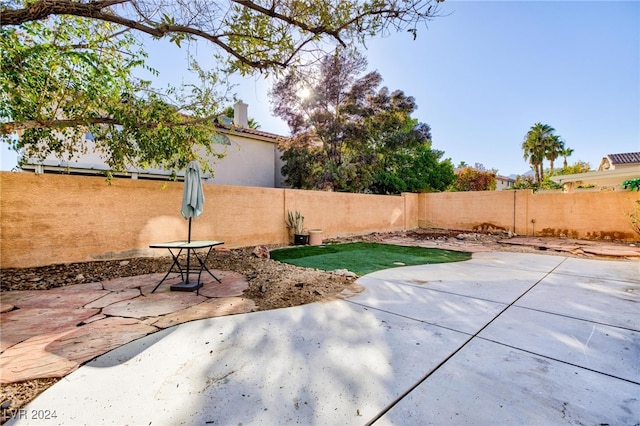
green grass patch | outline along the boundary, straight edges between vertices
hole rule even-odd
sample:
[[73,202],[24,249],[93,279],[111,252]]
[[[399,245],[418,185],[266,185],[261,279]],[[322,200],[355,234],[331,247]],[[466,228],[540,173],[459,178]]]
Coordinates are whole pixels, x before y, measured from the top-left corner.
[[307,267],[330,271],[338,269],[346,269],[360,276],[379,270],[402,266],[454,262],[467,260],[471,258],[471,253],[439,249],[374,243],[359,242],[355,243],[334,244],[319,246],[301,246],[279,249],[271,251],[270,255],[272,259],[302,267]]

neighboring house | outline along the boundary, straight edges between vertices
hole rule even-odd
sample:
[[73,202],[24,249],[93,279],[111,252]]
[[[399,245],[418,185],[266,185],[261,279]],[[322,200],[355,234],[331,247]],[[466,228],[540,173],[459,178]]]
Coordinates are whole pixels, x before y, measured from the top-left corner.
[[559,184],[563,185],[564,192],[575,192],[576,190],[597,191],[619,191],[624,190],[621,183],[627,180],[636,178],[640,178],[640,152],[632,152],[634,153],[610,154],[603,158],[597,171],[576,174],[552,176],[550,179]]
[[609,154],[605,157],[603,157],[599,166],[598,171],[613,170],[618,170],[632,168],[635,166],[640,166],[640,152],[633,152],[631,153],[613,154]]
[[248,106],[240,101],[234,105],[234,116],[233,125],[229,122],[219,126],[220,134],[216,141],[220,146],[215,152],[226,152],[225,157],[217,161],[214,166],[214,176],[208,179],[209,183],[228,185],[250,186],[280,188],[285,187],[284,176],[280,173],[283,163],[281,159],[282,153],[278,148],[278,142],[287,139],[282,136],[248,127]]
[[498,175],[496,175],[496,190],[504,190],[512,188],[515,184],[515,179],[513,179],[509,177]]
[[[234,120],[222,119],[218,125],[218,133],[213,139],[214,151],[226,153],[224,158],[216,160],[213,166],[214,175],[207,174],[203,176],[206,182],[227,185],[232,185],[280,188],[285,186],[283,177],[280,171],[282,167],[281,152],[278,148],[278,143],[286,137],[248,127],[248,105],[239,100],[234,106]],[[60,160],[54,156],[47,157],[44,161],[27,160],[22,169],[42,173],[65,173],[85,175],[97,175],[110,170],[98,153],[91,149],[93,142],[91,134],[86,134],[85,141],[89,153],[78,156],[71,161]],[[129,177],[135,179],[167,179],[171,172],[159,169],[139,169],[129,167],[126,174],[114,174],[119,177]],[[184,177],[183,172],[179,172],[178,179]]]

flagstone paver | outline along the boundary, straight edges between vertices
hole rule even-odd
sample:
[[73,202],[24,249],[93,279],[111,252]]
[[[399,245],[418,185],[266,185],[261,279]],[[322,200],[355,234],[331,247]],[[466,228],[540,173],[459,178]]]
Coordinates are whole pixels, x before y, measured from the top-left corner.
[[194,293],[188,292],[174,292],[170,293],[158,293],[119,302],[103,308],[102,313],[111,316],[116,316],[143,319],[142,318],[159,316],[184,309],[207,300],[205,296],[199,296]]
[[107,318],[107,316],[103,314],[97,314],[83,321],[80,325],[86,325],[91,323],[102,319]]
[[66,329],[72,329],[82,322],[98,313],[99,309],[62,309],[40,308],[29,308],[25,309],[18,309],[8,312],[0,314],[0,352],[16,344],[36,336],[49,333],[62,331]]
[[180,281],[180,274],[172,274],[156,291],[152,292],[165,274],[160,273],[114,279],[101,282],[74,285],[47,290],[35,290],[3,292],[0,307],[0,383],[10,383],[38,378],[64,377],[85,362],[138,338],[184,322],[213,317],[251,312],[257,308],[252,300],[239,297],[248,286],[246,279],[240,274],[232,271],[212,271],[223,283],[218,282],[207,273],[202,276],[203,285],[198,296],[193,292],[171,292],[170,286]]
[[227,297],[229,298],[211,299],[199,304],[175,313],[163,316],[151,324],[160,328],[165,328],[195,320],[224,316],[228,315],[252,312],[256,307],[254,302],[250,299],[238,297]]
[[[161,285],[157,286],[165,275],[158,274],[157,279],[141,281],[140,290],[143,295],[147,295],[161,293],[167,293],[171,292],[171,285],[182,282],[181,276],[177,273],[172,273]],[[207,295],[207,297],[222,297],[237,296],[241,295],[244,290],[248,288],[248,284],[244,276],[238,273],[230,271],[226,271],[212,270],[211,272],[222,281],[224,287],[232,282],[228,278],[236,278],[243,281],[243,286],[239,294],[236,289],[232,290],[230,294],[222,295],[218,296],[214,295]],[[219,289],[221,284],[214,278],[206,272],[201,274],[200,279],[202,286],[200,290],[201,295],[203,291],[211,293],[211,287],[213,286]],[[195,274],[190,276],[193,281],[195,278]]]
[[8,349],[0,354],[0,383],[11,383],[38,378],[58,378],[64,376],[78,367],[78,363],[72,360],[66,359],[56,354],[47,351],[46,347],[53,341],[72,331],[70,328],[64,331],[53,333],[44,333],[33,337]]
[[87,283],[70,285],[56,288],[49,290],[55,293],[69,294],[72,293],[83,293],[89,290],[104,290],[103,286],[101,282],[93,282],[91,283]]
[[14,305],[7,303],[2,302],[4,301],[0,301],[0,313],[8,312],[14,309],[15,307]]
[[226,275],[221,278],[222,284],[218,283],[214,281],[211,285],[203,287],[200,291],[201,294],[207,297],[217,298],[221,298],[237,296],[241,296],[248,287],[248,284],[245,278],[240,273]]
[[43,334],[29,339],[8,349],[0,355],[0,367],[2,371],[1,383],[9,383],[37,378],[63,377],[76,369],[83,363],[131,341],[157,331],[156,327],[146,325],[135,319],[127,318],[107,318],[84,326],[56,333]]
[[82,363],[115,348],[159,330],[155,327],[144,324],[138,320],[131,318],[106,318],[76,329],[70,333],[64,335],[53,341],[46,347],[47,351],[78,363]]
[[[132,277],[124,277],[103,281],[102,285],[105,290],[114,291],[119,291],[127,289],[139,288],[150,284],[157,285],[161,281],[165,274],[161,273],[156,273],[150,274]],[[169,282],[170,278],[166,281]]]
[[37,308],[70,309],[79,309],[92,302],[110,293],[102,289],[98,290],[88,289],[83,292],[78,291],[68,292],[64,292],[59,289],[52,289],[50,290],[32,290],[3,292],[2,297],[4,302],[12,304],[22,309]]
[[87,308],[103,308],[110,305],[123,301],[127,300],[132,299],[141,295],[140,290],[135,288],[133,289],[126,289],[121,291],[109,292],[104,296],[96,300],[85,306]]

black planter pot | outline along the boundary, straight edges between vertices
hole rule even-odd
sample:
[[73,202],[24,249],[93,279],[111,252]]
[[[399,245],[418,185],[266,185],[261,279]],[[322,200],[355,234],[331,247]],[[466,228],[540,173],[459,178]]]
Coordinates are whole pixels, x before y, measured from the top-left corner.
[[294,245],[308,245],[309,241],[309,235],[294,234]]

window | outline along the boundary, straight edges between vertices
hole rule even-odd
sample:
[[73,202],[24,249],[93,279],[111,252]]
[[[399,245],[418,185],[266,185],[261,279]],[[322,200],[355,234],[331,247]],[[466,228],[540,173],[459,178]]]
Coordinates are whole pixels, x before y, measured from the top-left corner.
[[212,139],[213,143],[217,144],[226,145],[231,145],[230,139],[225,135],[223,134],[217,133],[212,136]]

